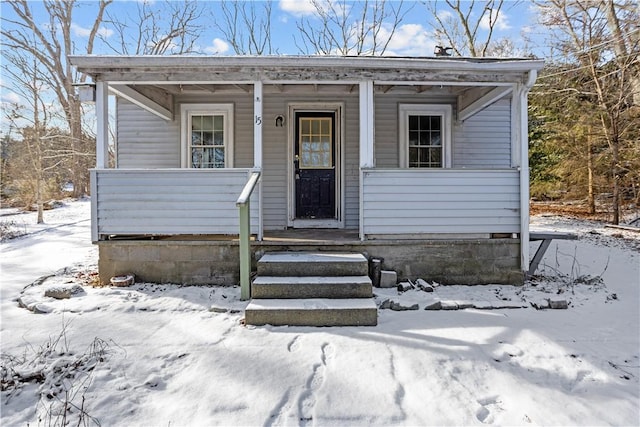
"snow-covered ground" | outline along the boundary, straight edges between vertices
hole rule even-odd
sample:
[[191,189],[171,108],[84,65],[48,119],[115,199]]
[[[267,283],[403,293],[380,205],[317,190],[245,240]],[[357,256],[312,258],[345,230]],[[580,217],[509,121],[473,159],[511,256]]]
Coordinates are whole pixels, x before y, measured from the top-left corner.
[[[419,311],[379,310],[379,326],[358,328],[248,327],[242,325],[244,302],[239,301],[239,288],[138,284],[128,288],[91,287],[92,273],[96,270],[97,252],[90,242],[89,201],[77,201],[45,213],[46,226],[33,226],[33,214],[1,216],[0,221],[20,221],[28,235],[1,243],[1,299],[2,390],[0,406],[2,426],[62,422],[109,425],[425,425],[638,425],[640,421],[640,235],[606,228],[602,224],[549,216],[533,217],[532,229],[577,232],[579,240],[553,242],[541,265],[541,276],[519,288],[504,286],[437,286],[432,294],[415,289],[399,294],[395,289],[376,289],[378,303],[388,299],[407,306],[417,302]],[[519,309],[424,311],[424,307],[435,299],[452,302],[484,302],[526,306]],[[45,290],[68,287],[77,283],[84,288],[69,299],[58,300],[43,296]],[[553,298],[570,302],[567,310],[536,310],[532,305]],[[38,314],[17,306],[18,297]],[[66,420],[58,409],[67,401]]]

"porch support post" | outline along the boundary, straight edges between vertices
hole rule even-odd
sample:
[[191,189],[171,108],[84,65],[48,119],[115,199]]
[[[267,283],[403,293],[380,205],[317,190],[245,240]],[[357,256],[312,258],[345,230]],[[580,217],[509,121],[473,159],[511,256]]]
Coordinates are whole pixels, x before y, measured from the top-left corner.
[[359,116],[360,122],[359,135],[360,173],[359,192],[360,196],[359,211],[359,234],[360,240],[365,240],[364,229],[364,206],[362,197],[364,192],[363,185],[363,180],[364,176],[363,169],[368,168],[372,168],[375,166],[374,145],[374,106],[373,81],[365,81],[359,83]]
[[370,168],[374,167],[374,122],[373,99],[373,81],[365,81],[359,83],[360,129],[360,168]]
[[520,146],[520,204],[521,226],[520,241],[521,239],[521,269],[526,274],[529,270],[529,254],[530,256],[529,243],[530,239],[529,232],[529,199],[530,195],[529,186],[530,173],[529,169],[528,150],[528,94],[537,77],[537,70],[530,70],[526,81],[523,85],[518,84],[517,98],[513,101],[518,102],[519,110],[519,115],[513,119],[518,120],[518,132],[515,136],[519,138]]
[[254,84],[254,168],[258,169],[262,169],[262,160],[263,156],[262,149],[262,141],[263,105],[262,101],[263,95],[263,85],[261,81],[256,81]]
[[[254,84],[254,170],[262,171],[263,159],[263,126],[263,85],[262,81],[255,81]],[[258,184],[259,189],[258,196],[258,221],[257,240],[261,241],[263,238],[263,202],[262,179]]]
[[96,139],[96,169],[105,169],[109,167],[109,140],[108,125],[109,121],[108,110],[108,83],[99,80],[96,84],[96,118],[97,122]]

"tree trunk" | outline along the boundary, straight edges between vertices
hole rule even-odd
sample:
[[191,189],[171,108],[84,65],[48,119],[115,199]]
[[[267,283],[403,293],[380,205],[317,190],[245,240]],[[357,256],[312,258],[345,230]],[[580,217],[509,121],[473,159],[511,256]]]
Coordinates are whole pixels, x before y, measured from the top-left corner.
[[593,152],[593,146],[590,126],[588,130],[587,141],[587,155],[588,163],[587,161],[588,177],[588,205],[590,214],[595,214],[596,212],[594,192],[594,175]]
[[617,124],[614,120],[612,124],[612,166],[611,164],[613,183],[613,198],[612,202],[613,208],[613,224],[618,225],[620,222],[620,204],[619,183],[620,179],[619,160],[619,136],[617,130]]
[[37,224],[42,224],[44,223],[43,214],[44,208],[44,204],[42,198],[42,182],[40,178],[37,178],[36,183],[36,193],[37,215]]
[[72,172],[72,178],[74,186],[73,197],[80,198],[88,193],[88,178],[87,157],[90,154],[83,148],[83,135],[81,121],[81,111],[79,101],[70,98],[68,106],[69,110],[70,135],[73,160]]

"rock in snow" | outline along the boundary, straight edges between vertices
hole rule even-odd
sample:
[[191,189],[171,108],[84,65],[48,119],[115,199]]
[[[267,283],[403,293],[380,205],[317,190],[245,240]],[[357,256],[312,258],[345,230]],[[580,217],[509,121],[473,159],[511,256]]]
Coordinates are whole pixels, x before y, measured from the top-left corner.
[[412,305],[404,305],[402,304],[389,299],[385,299],[381,304],[379,308],[382,309],[390,309],[394,311],[402,311],[417,310],[419,309],[419,305],[417,303]]
[[434,288],[433,286],[428,284],[425,280],[419,278],[419,279],[416,280],[416,284],[418,288],[419,289],[425,292],[434,292]]
[[562,299],[550,299],[548,300],[549,304],[550,309],[568,309],[568,303],[566,300]]
[[70,297],[84,292],[83,288],[79,285],[75,284],[73,285],[69,285],[53,286],[45,290],[44,295],[46,297],[50,297],[56,299],[67,299],[72,298]]
[[441,310],[442,308],[442,303],[439,301],[435,301],[425,306],[425,310]]
[[395,271],[383,270],[382,272],[381,270],[380,287],[383,288],[391,288],[396,286],[397,280],[397,274]]
[[135,282],[135,276],[132,274],[128,274],[128,275],[112,277],[110,280],[112,286],[121,287],[125,287],[133,285]]

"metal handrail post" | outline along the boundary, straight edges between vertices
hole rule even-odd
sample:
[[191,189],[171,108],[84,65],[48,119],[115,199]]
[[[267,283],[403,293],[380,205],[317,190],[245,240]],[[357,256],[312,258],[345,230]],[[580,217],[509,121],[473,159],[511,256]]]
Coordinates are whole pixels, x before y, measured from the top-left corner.
[[260,172],[252,172],[250,177],[236,203],[236,205],[239,209],[239,246],[240,270],[241,300],[248,300],[251,296],[250,282],[251,264],[250,239],[251,234],[250,227],[250,197],[260,177]]
[[250,202],[248,202],[239,206],[240,233],[239,238],[240,272],[241,300],[247,300],[251,298],[250,285],[250,233]]

